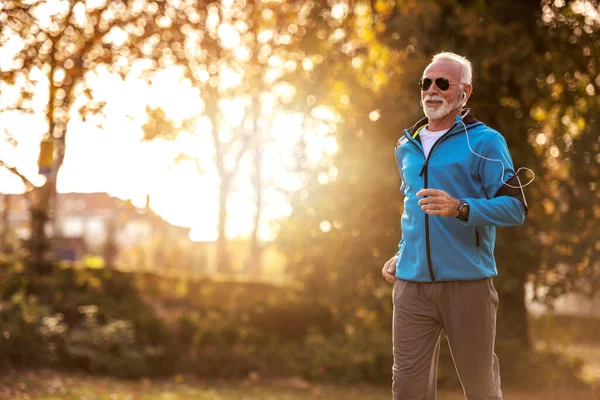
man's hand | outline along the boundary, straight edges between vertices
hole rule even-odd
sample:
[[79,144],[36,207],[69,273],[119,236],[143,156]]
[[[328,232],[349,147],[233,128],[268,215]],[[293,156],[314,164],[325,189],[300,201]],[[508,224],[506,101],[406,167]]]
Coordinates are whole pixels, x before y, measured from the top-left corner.
[[394,284],[395,278],[396,280],[395,276],[396,262],[397,256],[395,255],[389,260],[384,264],[382,271],[382,276],[389,282]]
[[418,201],[418,203],[423,211],[429,215],[451,217],[455,217],[459,215],[458,208],[460,201],[454,198],[446,192],[442,190],[433,189],[427,188],[429,189],[423,189],[416,193],[417,196],[428,196]]

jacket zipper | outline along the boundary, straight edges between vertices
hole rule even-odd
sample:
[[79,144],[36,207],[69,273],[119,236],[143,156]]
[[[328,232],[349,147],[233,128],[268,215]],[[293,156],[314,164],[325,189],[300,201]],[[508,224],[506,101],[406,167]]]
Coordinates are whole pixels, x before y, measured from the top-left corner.
[[[428,266],[429,271],[432,282],[436,282],[431,259],[431,246],[430,242],[429,221],[429,215],[425,213],[425,220],[426,242],[426,251]],[[452,130],[456,124],[456,121],[449,130],[441,137],[436,141],[430,150],[429,154],[425,161],[421,170],[419,176],[424,176],[424,188],[428,188],[428,162],[435,148]]]

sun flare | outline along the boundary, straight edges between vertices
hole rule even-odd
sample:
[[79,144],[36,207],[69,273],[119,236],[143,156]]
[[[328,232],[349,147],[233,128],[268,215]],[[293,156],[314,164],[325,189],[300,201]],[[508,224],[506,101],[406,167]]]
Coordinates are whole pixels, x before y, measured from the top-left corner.
[[[204,110],[204,103],[198,90],[183,80],[180,69],[172,67],[158,73],[149,85],[137,77],[123,79],[101,68],[89,75],[88,86],[93,90],[95,99],[106,103],[104,110],[106,117],[92,116],[83,121],[76,112],[71,115],[65,160],[58,177],[58,191],[63,192],[92,192],[103,191],[143,206],[149,194],[151,207],[170,223],[191,228],[191,240],[216,241],[219,180],[212,159],[215,154],[211,133],[213,123],[204,115],[196,119],[194,132],[181,131],[174,142],[158,139],[144,143],[141,126],[147,119],[145,107],[149,105],[162,108],[169,119],[180,120],[196,115]],[[309,130],[303,128],[303,114],[279,112],[267,94],[263,103],[263,113],[272,117],[268,133],[272,139],[264,150],[263,169],[269,175],[265,178],[288,190],[298,190],[301,186],[300,178],[285,168],[295,162],[295,145],[303,135],[307,141],[307,158],[314,163],[337,152],[336,140],[328,134],[336,115],[326,108],[319,108],[312,117],[322,121]],[[15,136],[19,145],[14,148],[5,142],[0,147],[3,159],[13,164],[37,183],[43,178],[37,174],[35,162],[39,152],[39,142],[48,126],[43,118],[15,113],[0,115],[0,123]],[[251,231],[255,210],[253,189],[250,182],[248,160],[241,160],[243,167],[236,179],[236,188],[227,203],[228,219],[226,231],[229,237],[247,237]],[[291,213],[287,198],[276,190],[270,188],[265,191],[264,221],[259,230],[262,240],[272,240],[276,233],[274,221]],[[245,113],[245,101],[241,96],[221,100],[218,105],[226,119],[226,125],[218,135],[225,143],[233,128],[241,126]],[[22,192],[24,188],[21,182],[7,171],[1,171],[2,183],[0,190],[13,193]],[[198,161],[174,162],[180,153]]]

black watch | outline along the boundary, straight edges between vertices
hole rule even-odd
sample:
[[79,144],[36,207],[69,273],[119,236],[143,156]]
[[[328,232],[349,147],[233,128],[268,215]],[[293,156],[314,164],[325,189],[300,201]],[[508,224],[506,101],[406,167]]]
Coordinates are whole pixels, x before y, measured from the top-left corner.
[[460,200],[458,207],[458,214],[460,214],[456,217],[463,221],[467,221],[469,217],[469,206],[467,202],[463,200]]

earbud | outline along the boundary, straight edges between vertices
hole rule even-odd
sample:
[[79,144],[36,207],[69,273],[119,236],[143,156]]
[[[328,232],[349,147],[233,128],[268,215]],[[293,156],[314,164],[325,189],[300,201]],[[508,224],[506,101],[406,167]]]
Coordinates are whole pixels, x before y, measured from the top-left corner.
[[458,108],[459,110],[463,108],[465,106],[467,99],[467,95],[464,91],[462,94],[462,100]]

